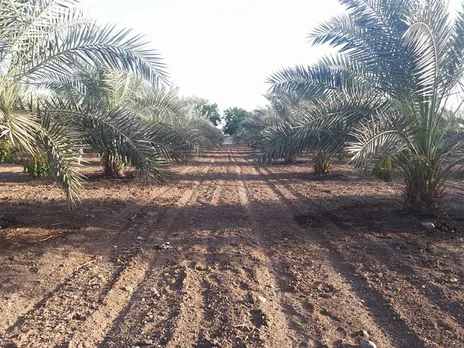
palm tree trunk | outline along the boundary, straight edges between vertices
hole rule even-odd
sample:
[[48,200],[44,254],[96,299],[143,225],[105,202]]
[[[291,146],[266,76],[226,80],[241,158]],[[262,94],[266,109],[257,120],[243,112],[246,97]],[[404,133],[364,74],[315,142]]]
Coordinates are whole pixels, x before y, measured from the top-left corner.
[[291,156],[287,156],[285,159],[285,163],[289,163],[290,164],[295,162],[297,157],[296,155],[289,155]]
[[313,163],[314,173],[317,175],[329,175],[331,171],[332,167],[331,166],[331,159],[332,157],[330,153],[324,151],[320,151],[313,154]]
[[103,173],[105,177],[118,178],[123,176],[123,167],[119,161],[113,156],[109,153],[105,153],[104,155],[103,153],[101,160],[103,169]]
[[405,171],[405,183],[406,181],[405,195],[406,203],[412,208],[421,210],[424,209],[436,208],[439,201],[439,198],[443,196],[444,182],[443,177],[443,173],[437,160],[431,160],[424,156],[417,156],[411,160]]

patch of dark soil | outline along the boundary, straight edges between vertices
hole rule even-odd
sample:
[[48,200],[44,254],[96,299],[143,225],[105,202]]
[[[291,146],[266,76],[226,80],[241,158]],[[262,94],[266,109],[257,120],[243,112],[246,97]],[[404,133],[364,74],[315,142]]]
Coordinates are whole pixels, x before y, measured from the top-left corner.
[[255,309],[257,310],[252,310],[250,311],[251,317],[251,322],[256,328],[261,329],[259,328],[264,327],[268,326],[268,320],[264,312],[260,309]]
[[319,214],[315,213],[307,213],[299,215],[294,215],[293,217],[296,222],[303,228],[320,228],[327,227],[327,225],[331,223],[343,229],[347,229],[349,226],[337,215],[329,211],[323,211]]
[[5,215],[0,217],[0,229],[2,229],[4,230],[8,228],[13,227],[18,225],[19,221],[17,217]]
[[311,213],[307,213],[307,214],[298,215],[294,215],[293,217],[296,222],[303,228],[313,227],[316,228],[323,228],[324,226],[324,221],[320,215],[315,214]]

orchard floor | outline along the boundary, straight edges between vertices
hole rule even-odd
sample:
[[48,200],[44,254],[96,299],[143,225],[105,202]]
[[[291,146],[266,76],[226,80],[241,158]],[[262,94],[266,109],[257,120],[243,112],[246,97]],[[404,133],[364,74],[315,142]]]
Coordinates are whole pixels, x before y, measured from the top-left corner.
[[[81,202],[74,211],[67,210],[61,191],[50,181],[29,181],[17,165],[0,165],[0,347],[358,347],[358,331],[365,330],[378,347],[464,347],[464,182],[450,182],[447,198],[449,213],[448,217],[430,218],[413,216],[402,209],[401,183],[390,184],[365,176],[342,164],[335,165],[334,172],[329,178],[314,177],[309,161],[295,164],[256,168],[245,159],[245,148],[226,147],[207,153],[188,164],[176,167],[170,184],[142,190],[133,179],[106,180],[98,177],[98,162],[85,169],[90,178],[81,194]],[[420,226],[422,221],[433,221],[438,228],[430,231]]]

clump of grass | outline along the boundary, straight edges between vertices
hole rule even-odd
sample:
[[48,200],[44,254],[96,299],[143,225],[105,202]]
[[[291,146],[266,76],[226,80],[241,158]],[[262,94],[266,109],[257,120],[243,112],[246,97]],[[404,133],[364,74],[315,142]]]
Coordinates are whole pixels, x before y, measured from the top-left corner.
[[40,155],[30,158],[29,162],[24,166],[24,170],[31,178],[35,179],[49,177],[52,173],[52,167],[46,157],[47,156]]
[[0,163],[8,163],[12,162],[13,158],[13,152],[12,148],[8,142],[4,141],[0,141]]
[[391,182],[393,179],[393,169],[392,160],[390,156],[387,156],[380,158],[374,167],[372,171],[372,175],[382,180],[387,182]]

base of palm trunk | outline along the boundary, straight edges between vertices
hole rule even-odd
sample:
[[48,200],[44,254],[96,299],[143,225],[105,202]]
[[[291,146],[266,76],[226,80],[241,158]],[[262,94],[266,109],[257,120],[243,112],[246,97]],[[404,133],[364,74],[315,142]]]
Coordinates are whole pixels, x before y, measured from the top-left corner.
[[332,155],[326,152],[316,152],[313,156],[313,164],[314,174],[319,175],[328,175],[330,174],[332,169],[331,163]]
[[296,161],[297,156],[296,158],[296,156],[292,156],[284,159],[285,163],[290,164],[295,163]]
[[444,188],[443,183],[440,183],[427,192],[419,189],[417,183],[406,183],[406,187],[404,193],[405,200],[408,207],[412,208],[414,210],[425,213],[429,213],[438,210],[442,207],[443,203],[442,199],[444,195]]
[[443,173],[437,160],[430,159],[424,156],[414,156],[408,164],[407,169],[404,173],[406,186],[404,194],[407,205],[415,209],[432,211],[442,206],[441,198],[443,197],[444,187]]
[[118,178],[123,176],[123,166],[118,159],[117,159],[110,155],[104,155],[101,160],[103,169],[103,174],[105,177]]

